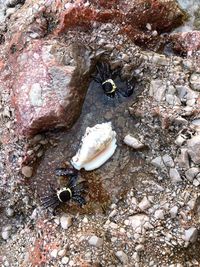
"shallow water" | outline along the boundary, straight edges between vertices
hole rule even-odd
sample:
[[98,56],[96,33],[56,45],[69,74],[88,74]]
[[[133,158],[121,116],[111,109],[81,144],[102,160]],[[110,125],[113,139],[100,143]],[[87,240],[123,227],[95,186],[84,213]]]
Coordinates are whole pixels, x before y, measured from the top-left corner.
[[60,167],[67,161],[69,162],[78,150],[81,139],[85,132],[86,127],[96,125],[94,124],[111,121],[114,129],[117,133],[117,142],[118,146],[112,158],[97,170],[88,172],[83,170],[80,171],[81,178],[87,180],[89,185],[88,196],[87,195],[88,204],[85,209],[86,212],[102,211],[102,206],[107,206],[110,200],[119,199],[129,188],[134,186],[135,178],[140,172],[143,174],[142,167],[144,163],[140,153],[134,151],[123,143],[123,139],[127,133],[135,133],[135,122],[129,113],[128,108],[134,101],[140,90],[137,88],[132,96],[126,98],[122,97],[117,97],[114,99],[107,97],[103,92],[102,88],[98,86],[95,82],[92,82],[89,88],[83,107],[82,113],[79,119],[72,129],[67,132],[55,133],[52,137],[57,140],[57,145],[51,147],[46,151],[45,156],[41,162],[33,179],[33,187],[39,197],[40,197],[48,193],[48,183],[54,184],[55,188],[58,187],[58,180],[54,173],[55,168]]

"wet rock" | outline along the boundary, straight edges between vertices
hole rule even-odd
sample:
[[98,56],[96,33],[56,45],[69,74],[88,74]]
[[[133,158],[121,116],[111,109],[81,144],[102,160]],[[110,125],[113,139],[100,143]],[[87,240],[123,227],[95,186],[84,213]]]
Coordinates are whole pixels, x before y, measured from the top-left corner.
[[26,177],[28,178],[32,177],[33,173],[33,168],[29,166],[23,166],[21,170],[22,174]]
[[186,230],[185,229],[185,233],[184,240],[188,242],[194,243],[196,241],[198,234],[198,230],[194,227],[192,227],[190,228]]
[[200,164],[200,135],[198,135],[191,138],[191,139],[187,141],[188,149],[188,153],[190,156],[192,160],[195,164]]
[[91,236],[88,241],[90,245],[97,247],[101,247],[103,244],[103,239],[96,236]]
[[62,215],[60,219],[60,223],[62,228],[64,229],[68,229],[72,224],[72,217],[67,215]]
[[15,77],[13,87],[15,96],[14,100],[18,124],[20,132],[27,135],[32,135],[42,131],[49,130],[53,128],[71,127],[78,117],[80,113],[82,105],[86,92],[89,79],[88,72],[88,66],[85,61],[84,52],[79,48],[78,50],[83,52],[82,57],[77,59],[76,66],[65,66],[59,57],[59,53],[63,53],[63,49],[65,49],[65,53],[71,53],[71,50],[69,51],[57,42],[53,41],[46,42],[38,40],[36,40],[28,46],[18,58],[15,64]]
[[124,139],[124,143],[133,148],[137,150],[138,149],[144,148],[144,144],[142,143],[137,139],[130,135],[126,135]]
[[186,178],[190,181],[192,182],[193,180],[197,175],[200,171],[200,169],[195,167],[191,167],[193,168],[188,169],[185,173]]
[[169,175],[172,181],[172,182],[176,183],[177,182],[181,182],[182,180],[180,175],[177,169],[175,168],[170,168]]
[[115,255],[116,255],[116,256],[120,261],[121,263],[126,264],[128,263],[128,256],[122,251],[117,251]]

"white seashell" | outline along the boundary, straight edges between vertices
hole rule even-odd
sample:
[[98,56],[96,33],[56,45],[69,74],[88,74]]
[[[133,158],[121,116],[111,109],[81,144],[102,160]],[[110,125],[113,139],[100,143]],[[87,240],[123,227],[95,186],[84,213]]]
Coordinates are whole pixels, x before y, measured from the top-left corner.
[[107,123],[98,124],[91,128],[87,126],[85,134],[82,139],[82,143],[80,148],[75,156],[73,157],[71,162],[74,167],[75,168],[79,170],[82,168],[89,171],[89,170],[93,170],[99,167],[105,163],[113,154],[114,153],[117,146],[116,143],[116,132],[112,130],[111,122],[107,122]]

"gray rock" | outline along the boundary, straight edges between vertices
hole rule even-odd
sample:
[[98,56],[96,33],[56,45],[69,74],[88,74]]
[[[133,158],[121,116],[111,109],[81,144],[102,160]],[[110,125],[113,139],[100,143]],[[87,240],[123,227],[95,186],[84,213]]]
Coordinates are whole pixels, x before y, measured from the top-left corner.
[[3,230],[2,233],[2,238],[5,240],[9,239],[10,235],[10,231],[6,230]]
[[185,101],[186,100],[186,96],[187,92],[189,89],[189,87],[187,86],[182,86],[178,85],[177,87],[176,85],[176,89],[178,93],[178,96],[181,101]]
[[22,173],[25,177],[30,178],[32,176],[33,172],[33,168],[29,166],[23,166],[21,170]]
[[165,154],[162,158],[165,165],[165,166],[170,167],[174,167],[174,162],[172,158],[172,157],[167,154]]
[[169,175],[173,183],[174,181],[174,183],[181,182],[182,181],[181,177],[177,169],[175,168],[170,168]]
[[186,140],[184,136],[183,135],[179,135],[175,140],[175,144],[178,144],[176,145],[181,146]]
[[12,208],[8,207],[6,210],[6,213],[7,217],[12,217],[14,214],[14,210]]
[[191,138],[191,139],[187,141],[188,149],[188,153],[190,156],[192,160],[195,164],[200,164],[200,135],[198,135]]
[[190,167],[189,160],[188,152],[186,148],[182,148],[180,151],[180,153],[176,159],[177,162],[180,168],[188,169]]
[[128,256],[122,251],[117,251],[115,255],[116,255],[116,256],[120,261],[121,263],[126,264],[128,263]]
[[61,227],[64,229],[68,229],[72,224],[72,217],[65,214],[61,216],[60,221]]
[[193,168],[188,169],[185,173],[186,178],[190,181],[192,182],[193,180],[197,175],[200,171],[200,169],[196,167],[191,167]]
[[190,78],[190,84],[193,90],[200,91],[200,73],[193,73]]
[[200,126],[200,119],[196,119],[192,121],[192,124],[196,126]]
[[147,198],[148,197],[144,197],[140,203],[139,202],[138,206],[141,210],[145,210],[151,207],[151,203],[150,202]]
[[91,236],[88,241],[89,244],[96,247],[101,247],[103,244],[103,239],[98,237],[94,235],[95,236]]
[[171,208],[169,212],[170,212],[171,217],[174,218],[177,216],[178,211],[178,207],[176,206],[175,206]]
[[188,242],[194,243],[196,241],[198,234],[198,230],[194,227],[192,227],[186,230],[185,231],[184,240]]
[[149,93],[153,98],[159,102],[163,100],[164,100],[166,89],[166,84],[163,84],[163,81],[158,79],[156,80],[152,80],[150,84],[150,89]]
[[162,209],[158,209],[160,210],[156,210],[154,214],[154,217],[157,219],[163,220],[164,218],[164,213]]
[[197,187],[200,185],[200,182],[196,179],[193,180],[193,185]]
[[132,227],[134,231],[135,232],[140,233],[146,222],[147,224],[149,221],[149,217],[147,215],[143,214],[135,214],[137,215],[130,216],[129,219],[130,224]]
[[155,158],[151,161],[151,164],[155,166],[155,167],[162,168],[162,169],[166,167],[165,166],[163,160],[161,156],[159,156]]

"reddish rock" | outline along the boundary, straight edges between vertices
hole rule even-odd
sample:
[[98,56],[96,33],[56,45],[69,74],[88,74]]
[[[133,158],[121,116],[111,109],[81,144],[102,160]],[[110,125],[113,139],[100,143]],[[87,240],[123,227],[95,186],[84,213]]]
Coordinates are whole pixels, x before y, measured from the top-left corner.
[[66,32],[69,28],[83,27],[87,27],[91,26],[94,21],[105,23],[109,22],[113,23],[124,24],[121,27],[122,33],[124,29],[127,34],[127,28],[131,34],[135,35],[135,31],[139,30],[143,30],[147,31],[146,26],[148,22],[151,26],[152,30],[156,30],[161,32],[165,31],[169,31],[182,23],[186,16],[184,12],[180,9],[177,3],[173,0],[163,1],[165,0],[138,0],[124,1],[116,0],[110,1],[103,0],[99,1],[89,1],[90,5],[86,5],[81,1],[76,1],[72,4],[68,4],[66,11],[61,13],[60,23],[56,32],[61,33]]
[[17,122],[20,132],[26,135],[32,135],[42,131],[63,127],[70,128],[79,116],[87,88],[84,80],[83,69],[85,72],[86,66],[84,60],[75,66],[65,66],[60,58],[62,52],[67,53],[66,48],[58,45],[56,41],[47,42],[41,41],[34,41],[17,57],[17,62],[13,63],[13,68],[15,72],[15,76],[13,86],[13,98],[16,111]]
[[171,35],[170,34],[170,38],[173,43],[173,49],[179,52],[194,52],[200,49],[200,31],[193,31],[191,32],[176,33]]

